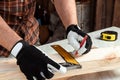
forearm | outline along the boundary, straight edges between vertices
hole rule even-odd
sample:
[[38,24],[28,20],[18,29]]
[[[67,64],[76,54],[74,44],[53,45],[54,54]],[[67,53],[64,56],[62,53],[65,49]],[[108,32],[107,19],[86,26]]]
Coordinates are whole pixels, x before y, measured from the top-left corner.
[[21,38],[10,28],[2,18],[0,15],[0,45],[1,45],[10,51],[13,46],[17,41],[21,40]]
[[76,5],[75,0],[54,0],[54,4],[57,11],[66,29],[67,27],[68,26],[72,24],[78,24],[77,19]]

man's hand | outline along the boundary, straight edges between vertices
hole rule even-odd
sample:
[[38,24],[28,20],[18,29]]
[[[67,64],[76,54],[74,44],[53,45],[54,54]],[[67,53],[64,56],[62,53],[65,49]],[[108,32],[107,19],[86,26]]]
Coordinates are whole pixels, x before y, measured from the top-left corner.
[[45,80],[46,78],[49,79],[53,77],[54,75],[52,71],[54,70],[57,71],[64,73],[66,72],[66,68],[55,62],[49,58],[39,50],[35,47],[31,45],[30,45],[24,41],[22,41],[24,40],[20,41],[17,43],[15,45],[11,51],[11,54],[15,56],[17,60],[17,64],[19,65],[20,69],[25,75],[28,80]]
[[[72,46],[75,50],[73,54],[74,56],[79,56],[86,53],[90,51],[92,44],[92,42],[90,36],[85,33],[84,32],[80,30],[79,26],[75,25],[70,25],[71,26],[68,26],[67,31],[67,35],[68,43],[69,41],[70,45],[72,45]],[[76,55],[76,51],[78,54]]]

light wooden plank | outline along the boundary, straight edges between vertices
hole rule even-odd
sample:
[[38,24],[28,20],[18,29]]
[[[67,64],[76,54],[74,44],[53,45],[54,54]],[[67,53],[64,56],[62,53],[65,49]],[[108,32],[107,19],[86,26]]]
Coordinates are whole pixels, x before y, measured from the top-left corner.
[[[70,78],[71,77],[73,77],[79,75],[85,74],[98,72],[103,71],[111,70],[115,69],[120,68],[120,52],[119,50],[120,46],[115,46],[117,47],[113,47],[103,48],[93,49],[87,54],[83,56],[76,59],[77,60],[79,61],[82,66],[82,68],[80,69],[69,70],[67,73],[63,74],[57,73],[56,71],[54,78],[53,76],[52,80],[66,80]],[[26,80],[24,75],[20,72],[19,68],[16,64],[16,62],[15,58],[0,58],[0,80]],[[53,59],[58,62],[63,62],[62,58],[58,55],[57,54],[53,54],[49,56],[53,58],[51,59]]]
[[19,68],[16,64],[16,59],[14,58],[0,58],[0,80],[26,80],[25,76],[22,74]]
[[[57,73],[55,77],[54,76],[53,80],[56,79],[54,80],[58,79],[56,80],[60,79],[59,80],[69,77],[73,77],[72,76],[85,74],[97,72],[109,70],[111,70],[115,69],[120,68],[120,50],[119,52],[120,46],[116,46],[116,47],[100,48],[96,49],[92,49],[89,53],[84,55],[81,57],[76,58],[77,61],[82,65],[82,69],[77,69],[69,71],[65,74],[64,75],[62,74]],[[52,58],[52,59],[56,60],[57,59],[53,59],[56,57]]]

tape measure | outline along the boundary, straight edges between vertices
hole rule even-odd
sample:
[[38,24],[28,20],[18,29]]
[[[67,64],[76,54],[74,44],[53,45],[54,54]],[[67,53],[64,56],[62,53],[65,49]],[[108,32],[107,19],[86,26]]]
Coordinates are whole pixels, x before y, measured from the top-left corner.
[[118,33],[114,31],[103,31],[105,32],[101,32],[101,37],[100,35],[101,40],[110,41],[115,41],[117,38]]

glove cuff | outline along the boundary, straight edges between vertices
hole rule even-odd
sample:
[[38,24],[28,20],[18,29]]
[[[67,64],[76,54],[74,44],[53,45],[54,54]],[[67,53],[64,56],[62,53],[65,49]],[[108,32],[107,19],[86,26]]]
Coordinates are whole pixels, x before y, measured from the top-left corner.
[[78,25],[72,24],[67,27],[67,32],[66,30],[68,36],[68,34],[72,29],[73,31],[77,29],[81,30],[81,29]]
[[10,52],[15,58],[23,47],[23,43],[26,43],[22,40],[21,40],[17,42],[12,48]]

